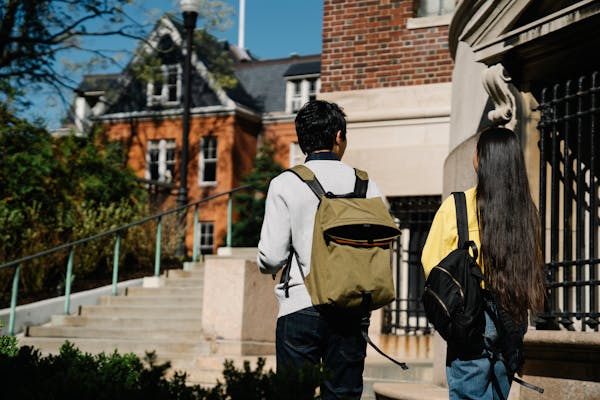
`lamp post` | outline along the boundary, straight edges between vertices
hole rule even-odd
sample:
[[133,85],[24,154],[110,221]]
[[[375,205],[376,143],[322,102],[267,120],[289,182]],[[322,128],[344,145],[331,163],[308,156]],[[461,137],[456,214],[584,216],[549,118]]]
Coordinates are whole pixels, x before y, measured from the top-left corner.
[[[194,38],[194,33],[198,12],[198,0],[180,0],[180,6],[183,16],[186,38],[186,49],[183,72],[183,86],[184,90],[183,97],[183,123],[180,174],[180,186],[178,191],[177,202],[179,206],[187,204],[188,200],[187,177],[188,151],[188,142],[190,126],[191,80],[191,64],[192,46]],[[177,255],[183,257],[187,256],[187,250],[185,241],[186,233],[186,220],[187,210],[181,212],[180,227],[183,231],[177,251]]]

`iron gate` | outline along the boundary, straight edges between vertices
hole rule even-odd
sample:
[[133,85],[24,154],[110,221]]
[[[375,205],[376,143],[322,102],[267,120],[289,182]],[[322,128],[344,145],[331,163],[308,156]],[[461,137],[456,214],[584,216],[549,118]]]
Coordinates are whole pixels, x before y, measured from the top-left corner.
[[600,224],[598,219],[600,162],[599,158],[600,146],[598,134],[598,94],[600,82],[597,71],[589,74],[542,89],[540,99],[541,120],[539,125],[540,175],[539,208],[541,217],[542,239],[542,248],[546,262],[548,296],[544,312],[540,316],[537,327],[549,329],[565,328],[569,330],[598,330],[599,316],[598,302],[600,297],[598,246]]
[[425,334],[430,333],[432,329],[429,325],[425,316],[421,301],[425,278],[420,258],[425,241],[435,214],[441,203],[441,196],[413,196],[409,197],[398,197],[389,199],[391,212],[397,220],[401,233],[400,237],[396,240],[393,250],[393,261],[396,291],[396,299],[385,311],[384,325],[383,332],[393,334]]

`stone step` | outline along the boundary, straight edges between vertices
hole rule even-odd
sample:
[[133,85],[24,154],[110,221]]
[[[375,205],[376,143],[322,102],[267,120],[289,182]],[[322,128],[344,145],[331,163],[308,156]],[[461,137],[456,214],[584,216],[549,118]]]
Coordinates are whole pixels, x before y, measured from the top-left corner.
[[202,288],[204,280],[203,278],[189,277],[168,277],[163,280],[163,285],[166,287],[189,287]]
[[62,344],[67,340],[72,343],[82,351],[93,354],[97,354],[103,352],[108,354],[117,350],[120,354],[133,353],[141,357],[145,355],[146,352],[155,351],[157,355],[164,358],[162,355],[176,353],[191,355],[210,354],[210,343],[206,341],[202,340],[192,342],[167,340],[144,340],[134,339],[130,340],[120,339],[84,338],[47,338],[23,337],[19,339],[19,345],[23,346],[27,345],[36,347],[44,354],[57,354]]
[[183,307],[177,306],[136,306],[98,305],[96,306],[89,306],[81,307],[79,315],[84,316],[102,317],[139,318],[201,318],[202,314],[202,307],[198,306],[187,306]]
[[[216,384],[217,380],[224,382],[223,372],[225,360],[230,360],[234,362],[234,366],[238,369],[242,369],[245,361],[248,361],[252,370],[256,370],[258,356],[242,356],[237,355],[233,356],[201,356],[197,357],[194,366],[190,367],[184,367],[181,363],[173,362],[171,367],[175,370],[185,370],[188,374],[187,382],[195,384],[207,385],[212,385]],[[270,370],[275,371],[276,364],[274,355],[265,357],[265,365],[263,368],[263,373]]]
[[125,297],[154,297],[187,296],[202,297],[202,288],[178,287],[131,287],[126,289],[125,293]]
[[187,317],[182,318],[164,317],[147,318],[129,317],[125,318],[107,317],[53,315],[51,319],[51,325],[56,326],[71,326],[97,328],[116,326],[127,328],[153,329],[162,328],[177,330],[193,330],[202,328],[202,321],[200,317],[191,318]]
[[406,382],[415,382],[432,381],[433,362],[430,360],[406,360],[409,369],[405,370],[390,361],[382,362],[378,360],[376,362],[372,362],[367,359],[363,375],[377,381]]
[[449,397],[449,393],[448,389],[443,387],[434,385],[430,383],[375,383],[373,388],[378,400],[447,400]]
[[116,324],[96,328],[86,327],[62,326],[32,326],[27,329],[26,336],[33,337],[54,337],[58,338],[65,337],[73,338],[76,337],[81,338],[128,339],[126,340],[139,339],[143,340],[150,339],[170,339],[174,341],[194,341],[203,338],[202,329],[188,330],[175,330],[169,327],[148,329],[138,328],[124,328]]
[[177,278],[195,278],[202,279],[204,275],[204,268],[197,268],[195,269],[191,269],[187,270],[179,269],[166,270],[164,274],[168,279]]
[[167,306],[174,307],[201,306],[202,302],[202,296],[196,295],[190,295],[186,296],[182,295],[173,296],[150,297],[152,296],[102,296],[99,300],[99,305],[112,305],[135,306]]

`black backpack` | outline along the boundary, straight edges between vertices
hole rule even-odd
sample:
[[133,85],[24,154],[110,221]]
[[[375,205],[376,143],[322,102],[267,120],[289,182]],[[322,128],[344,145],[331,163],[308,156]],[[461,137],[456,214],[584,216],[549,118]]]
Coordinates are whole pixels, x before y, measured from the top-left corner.
[[456,347],[476,353],[482,349],[483,343],[483,334],[485,327],[484,302],[481,283],[484,278],[479,267],[476,262],[478,251],[474,242],[469,240],[465,193],[461,192],[454,192],[458,233],[458,248],[449,253],[439,264],[432,269],[426,281],[422,299],[427,319],[447,342],[452,343]]
[[[487,309],[495,324],[499,335],[498,341],[493,348],[487,348],[493,353],[490,361],[499,360],[503,362],[512,380],[530,389],[543,393],[544,389],[526,382],[513,375],[522,367],[524,360],[524,346],[523,342],[524,328],[515,323],[496,301],[494,292],[476,262],[478,251],[474,242],[469,240],[465,192],[452,192],[455,202],[458,233],[458,248],[451,252],[432,269],[426,281],[422,300],[427,318],[434,327],[449,344],[448,352],[460,349],[461,355],[480,355],[485,345],[483,338],[485,327],[485,310],[489,300],[495,304],[496,311]],[[481,281],[485,282],[487,290],[481,288]]]

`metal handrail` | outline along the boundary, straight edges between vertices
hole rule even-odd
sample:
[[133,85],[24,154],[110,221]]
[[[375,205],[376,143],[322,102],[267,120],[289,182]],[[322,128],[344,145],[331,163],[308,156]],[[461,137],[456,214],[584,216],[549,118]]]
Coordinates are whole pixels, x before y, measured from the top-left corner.
[[9,335],[14,335],[14,329],[19,277],[21,264],[65,249],[69,250],[65,288],[65,314],[69,314],[70,306],[70,297],[74,252],[75,247],[94,240],[111,235],[116,234],[113,268],[112,295],[117,295],[117,286],[121,233],[129,228],[152,221],[157,220],[157,227],[155,255],[155,276],[160,276],[160,252],[162,217],[195,207],[194,217],[193,261],[198,262],[197,248],[199,236],[198,221],[199,205],[222,196],[228,195],[227,230],[226,245],[231,248],[233,193],[251,188],[253,185],[244,185],[228,191],[209,196],[200,200],[165,211],[88,237],[71,242],[5,263],[0,264],[0,270],[4,268],[15,267],[11,295],[9,324],[8,329]]

